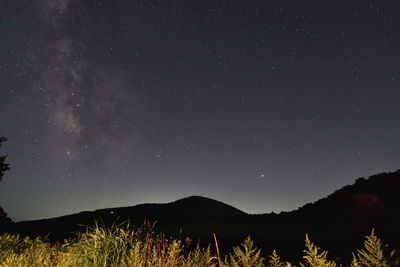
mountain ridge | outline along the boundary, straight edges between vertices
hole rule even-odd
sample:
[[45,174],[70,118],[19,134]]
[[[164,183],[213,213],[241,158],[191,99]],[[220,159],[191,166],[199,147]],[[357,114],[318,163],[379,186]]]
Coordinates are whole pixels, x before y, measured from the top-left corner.
[[[226,215],[231,214],[236,215],[240,214],[245,215],[249,214],[236,208],[223,202],[206,197],[195,195],[187,196],[171,202],[151,203],[143,203],[135,205],[130,206],[116,207],[97,209],[90,211],[87,210],[78,212],[54,217],[37,219],[31,220],[25,220],[19,221],[16,223],[33,222],[50,220],[86,214],[94,213],[98,213],[109,212],[117,210],[127,210],[131,208],[172,208],[179,208],[189,213],[193,213],[190,208],[194,206],[202,207],[198,204],[202,204],[206,207],[211,207],[213,203],[219,206],[216,206],[222,210],[217,212],[219,210],[214,210],[214,215]],[[190,202],[191,207],[186,207],[189,206],[187,202]]]
[[15,223],[10,231],[25,236],[45,236],[54,241],[60,241],[72,236],[74,232],[84,231],[83,225],[92,226],[96,220],[107,226],[121,223],[128,220],[133,225],[140,226],[146,221],[151,223],[156,222],[157,231],[173,236],[187,236],[201,241],[204,246],[212,242],[211,234],[215,232],[222,242],[221,250],[238,244],[250,234],[258,246],[267,252],[277,249],[282,251],[281,255],[289,258],[298,258],[302,255],[292,253],[304,245],[304,236],[306,232],[321,246],[340,258],[352,256],[343,253],[359,248],[364,236],[370,233],[371,229],[375,228],[377,234],[384,240],[396,248],[400,248],[400,215],[397,210],[397,203],[400,203],[400,170],[390,173],[382,173],[371,176],[367,179],[358,177],[352,185],[347,185],[337,190],[325,197],[289,212],[257,214],[257,215],[248,214],[220,201],[198,196],[191,196],[168,203],[152,204],[141,204],[129,207],[111,208],[84,212],[60,217]]

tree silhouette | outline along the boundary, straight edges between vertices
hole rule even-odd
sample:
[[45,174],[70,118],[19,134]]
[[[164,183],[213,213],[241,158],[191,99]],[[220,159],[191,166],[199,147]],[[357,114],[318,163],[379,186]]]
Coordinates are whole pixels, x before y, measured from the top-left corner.
[[[4,174],[8,169],[9,171],[9,164],[5,163],[6,156],[0,156],[0,181],[2,181],[2,176],[3,178]],[[1,143],[8,140],[4,137],[0,137],[0,146],[1,148]]]
[[[0,208],[0,233],[4,232],[7,228],[12,222],[10,218],[7,217],[7,215],[1,207]],[[2,180],[2,176],[3,178],[5,172],[10,169],[9,166],[9,164],[5,163],[6,156],[0,156],[0,181]],[[0,148],[2,142],[7,141],[7,138],[3,137],[0,137]]]

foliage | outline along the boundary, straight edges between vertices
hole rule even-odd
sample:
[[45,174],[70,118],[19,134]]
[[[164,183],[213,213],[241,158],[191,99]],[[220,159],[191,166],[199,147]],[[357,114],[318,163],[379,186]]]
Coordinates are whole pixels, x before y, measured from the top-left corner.
[[40,238],[32,239],[28,237],[21,239],[17,236],[15,236],[8,234],[3,234],[0,238],[0,266],[48,266],[52,265],[54,258],[57,253],[57,246],[51,246],[50,243],[42,241]]
[[12,220],[9,218],[8,217],[6,212],[0,206],[0,233],[1,233],[5,230],[6,230],[8,226],[12,224]]
[[196,248],[192,251],[190,251],[188,255],[186,260],[186,264],[189,266],[197,267],[208,266],[213,266],[213,265],[210,260],[212,256],[210,250],[210,246],[208,246],[205,250],[204,248],[200,248],[198,243]]
[[[351,265],[352,267],[371,266],[375,266],[386,267],[390,266],[387,259],[384,255],[384,251],[382,247],[382,243],[380,239],[376,236],[372,228],[371,234],[367,236],[364,242],[364,249],[358,249],[357,257],[353,252],[353,259]],[[395,253],[395,249],[389,254],[392,259]],[[393,265],[397,266],[399,262],[394,261]]]
[[[264,259],[260,256],[261,251],[255,247],[249,236],[239,247],[233,247],[233,254],[223,256],[221,261],[219,253],[212,253],[209,245],[207,248],[200,248],[198,244],[193,250],[188,251],[189,242],[176,239],[167,240],[163,234],[155,235],[151,229],[140,228],[136,229],[127,224],[108,228],[96,226],[89,229],[84,233],[79,234],[73,239],[66,240],[63,244],[51,244],[39,238],[33,239],[28,237],[22,238],[17,235],[4,234],[0,236],[0,266],[109,266],[192,266],[196,267],[209,266],[265,266]],[[365,249],[359,250],[357,256],[354,256],[352,266],[397,266],[391,263],[389,265],[383,256],[385,254],[380,241],[373,232],[367,237],[365,243]],[[335,262],[326,261],[327,251],[318,252],[319,248],[312,243],[306,234],[305,264],[300,263],[301,266],[335,266]],[[274,267],[292,266],[288,263],[282,263],[275,249],[269,257],[268,266]],[[218,246],[216,242],[216,250]]]
[[[12,222],[10,218],[8,218],[6,213],[0,206],[0,233],[4,232],[7,228]],[[0,156],[0,182],[2,181],[2,177],[4,176],[5,171],[9,170],[9,164],[5,163],[6,156]],[[2,142],[8,140],[4,137],[1,137],[0,135],[0,148]]]
[[324,251],[320,253],[317,252],[320,248],[313,244],[309,239],[308,235],[306,233],[306,245],[305,243],[306,248],[303,252],[306,254],[303,257],[304,261],[305,259],[305,264],[301,263],[300,262],[300,266],[313,266],[324,267],[322,266],[331,267],[335,267],[336,265],[335,263],[327,260],[327,256],[328,252]]
[[269,255],[269,267],[283,267],[284,265],[285,264],[280,261],[280,258],[277,253],[276,250],[273,250],[272,255]]
[[233,250],[233,254],[234,255],[230,254],[230,258],[231,266],[264,266],[263,261],[264,263],[264,258],[260,257],[261,250],[254,246],[253,242],[249,235],[241,245],[243,249],[243,250],[239,247],[234,247]]
[[[9,170],[9,164],[5,163],[6,156],[0,156],[0,181],[1,181],[3,176],[4,176],[5,171]],[[1,148],[1,143],[8,140],[4,137],[0,137],[0,146]]]

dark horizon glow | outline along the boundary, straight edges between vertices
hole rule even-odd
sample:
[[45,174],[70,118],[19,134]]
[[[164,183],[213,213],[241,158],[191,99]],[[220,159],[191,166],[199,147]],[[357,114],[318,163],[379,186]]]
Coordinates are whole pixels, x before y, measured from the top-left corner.
[[394,1],[207,1],[112,1],[42,0],[37,1],[0,1],[0,135],[9,138],[0,151],[0,155],[6,155],[11,168],[0,184],[0,204],[11,218],[18,220],[60,216],[87,210],[134,205],[144,203],[165,203],[192,195],[199,195],[221,201],[249,213],[290,211],[327,195],[358,178],[400,169],[400,1]]

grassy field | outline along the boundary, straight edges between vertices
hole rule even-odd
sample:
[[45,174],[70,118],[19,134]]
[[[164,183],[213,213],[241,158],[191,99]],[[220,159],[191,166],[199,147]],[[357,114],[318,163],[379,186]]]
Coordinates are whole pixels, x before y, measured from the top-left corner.
[[[167,239],[163,234],[155,234],[150,226],[136,229],[128,225],[122,225],[106,228],[98,226],[89,229],[84,233],[78,233],[76,237],[62,243],[52,244],[41,239],[21,238],[16,235],[4,234],[0,236],[0,266],[296,266],[337,266],[329,258],[326,251],[322,251],[312,243],[307,235],[305,240],[304,257],[297,262],[291,264],[280,259],[276,251],[272,251],[270,255],[265,258],[261,256],[261,250],[256,248],[249,236],[241,245],[232,248],[232,252],[227,255],[220,255],[217,238],[214,234],[215,243],[205,248],[194,246],[189,239],[182,240],[174,239]],[[370,235],[366,237],[364,247],[353,254],[353,261],[348,265],[353,266],[398,266],[398,260],[396,251],[390,251],[383,246],[372,230]]]

